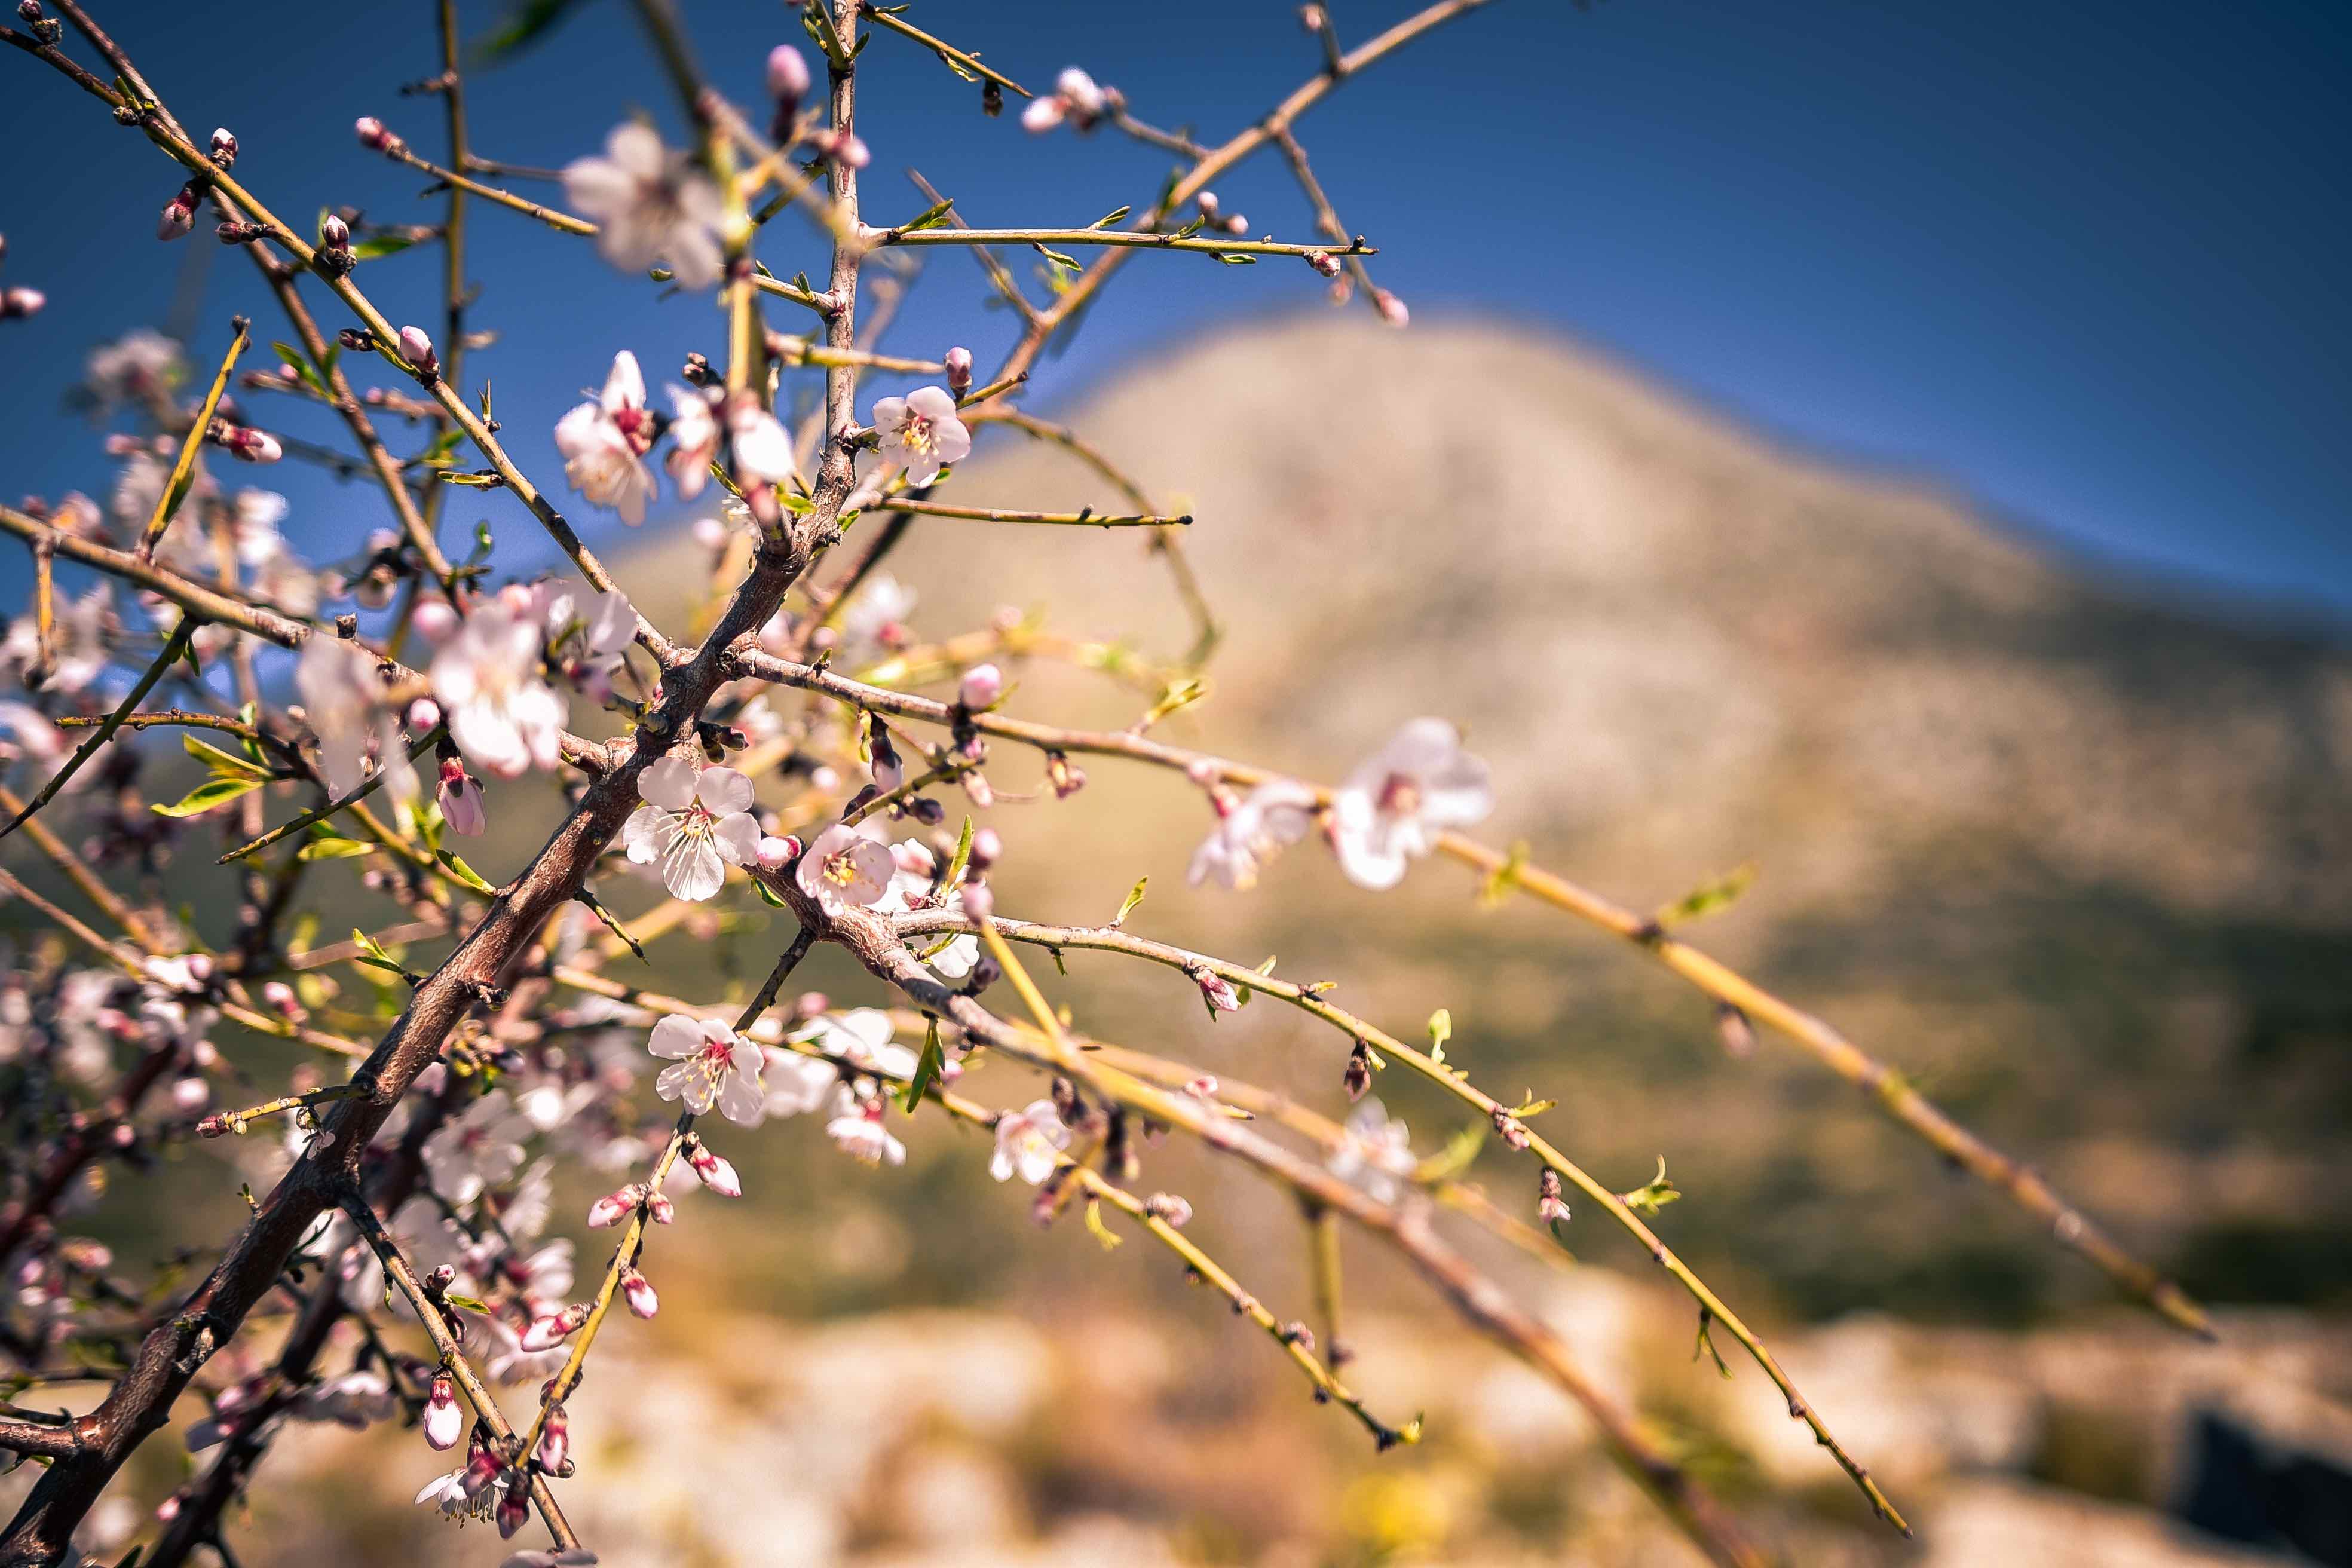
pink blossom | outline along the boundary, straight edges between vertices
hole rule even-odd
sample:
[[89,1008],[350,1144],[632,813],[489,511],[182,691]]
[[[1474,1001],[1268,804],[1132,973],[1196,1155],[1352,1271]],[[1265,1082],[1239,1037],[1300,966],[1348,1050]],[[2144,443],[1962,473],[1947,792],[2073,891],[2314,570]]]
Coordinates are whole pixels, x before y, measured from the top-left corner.
[[900,461],[909,485],[919,487],[933,483],[942,467],[957,462],[969,454],[972,444],[969,432],[959,417],[955,399],[944,388],[926,385],[903,397],[884,397],[875,404],[873,423],[883,456]]
[[1016,1176],[1032,1186],[1044,1183],[1060,1163],[1060,1152],[1067,1147],[1073,1135],[1050,1100],[1039,1099],[1019,1111],[1001,1112],[995,1123],[995,1146],[990,1167],[991,1174],[1000,1183]]
[[625,349],[616,353],[604,389],[595,399],[576,405],[559,420],[552,437],[565,461],[568,482],[593,505],[613,507],[632,527],[643,523],[656,481],[642,460],[654,440],[655,420],[646,405],[646,384],[634,354]]
[[1444,830],[1477,822],[1490,812],[1494,799],[1486,763],[1463,748],[1456,730],[1442,719],[1425,718],[1408,721],[1382,749],[1356,768],[1334,796],[1331,842],[1345,874],[1362,887],[1385,889],[1402,880],[1411,858],[1427,854]]
[[761,1074],[765,1058],[760,1047],[720,1021],[697,1019],[672,1015],[656,1024],[647,1043],[652,1055],[673,1061],[657,1077],[655,1089],[663,1100],[681,1100],[697,1114],[707,1113],[715,1106],[730,1120],[743,1125],[756,1125],[766,1114]]
[[887,847],[853,826],[837,824],[820,835],[803,855],[794,876],[801,891],[830,910],[876,904],[889,889],[895,866]]

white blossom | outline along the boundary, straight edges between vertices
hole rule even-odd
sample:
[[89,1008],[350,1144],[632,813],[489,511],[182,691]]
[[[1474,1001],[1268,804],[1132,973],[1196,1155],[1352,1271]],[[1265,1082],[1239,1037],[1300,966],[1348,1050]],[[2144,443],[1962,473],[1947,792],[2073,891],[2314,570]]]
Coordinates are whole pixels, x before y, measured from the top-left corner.
[[698,1115],[709,1112],[715,1106],[730,1120],[744,1125],[756,1125],[766,1112],[761,1075],[764,1058],[761,1047],[743,1038],[723,1022],[671,1016],[662,1018],[653,1028],[647,1046],[653,1055],[673,1061],[656,1078],[656,1093],[665,1100],[680,1100]]
[[1332,1173],[1360,1187],[1382,1204],[1395,1201],[1401,1182],[1412,1176],[1418,1164],[1409,1147],[1409,1130],[1402,1121],[1390,1119],[1377,1097],[1361,1100],[1344,1123],[1340,1145],[1329,1155],[1327,1163]]
[[877,904],[889,890],[896,864],[887,847],[853,826],[838,823],[817,837],[803,854],[793,875],[801,890],[828,910]]
[[1024,1183],[1034,1186],[1045,1181],[1057,1166],[1059,1152],[1066,1148],[1073,1135],[1050,1100],[1039,1099],[1019,1111],[1001,1112],[995,1125],[995,1146],[989,1169],[999,1183],[1018,1176]]
[[824,1103],[840,1079],[836,1068],[828,1061],[781,1047],[769,1047],[766,1052],[765,1106],[768,1116],[782,1118],[814,1111]]
[[656,486],[643,458],[653,443],[656,419],[646,406],[646,384],[634,354],[624,349],[616,353],[601,395],[567,411],[555,426],[553,440],[564,458],[568,482],[592,504],[614,508],[632,527],[642,523]]
[[1235,891],[1254,888],[1265,866],[1284,848],[1306,836],[1312,826],[1318,805],[1313,790],[1295,781],[1277,778],[1260,784],[1238,805],[1226,805],[1226,797],[1219,795],[1220,820],[1195,851],[1188,870],[1188,883],[1196,887],[1208,880]]
[[955,397],[940,386],[924,386],[903,397],[879,398],[874,407],[873,424],[882,454],[902,464],[908,484],[918,487],[932,484],[943,466],[958,462],[971,451],[971,437],[959,417]]
[[614,267],[638,273],[666,261],[679,287],[697,290],[713,287],[721,278],[724,259],[719,235],[725,217],[724,202],[715,183],[691,166],[684,155],[669,153],[653,130],[633,121],[616,127],[608,136],[604,156],[576,160],[563,170],[563,184],[570,206],[599,223],[598,249]]
[[724,864],[755,865],[760,827],[749,809],[754,797],[751,780],[732,769],[712,766],[697,773],[691,763],[673,755],[657,759],[640,773],[637,788],[644,802],[623,825],[622,839],[629,858],[639,865],[658,863],[665,885],[673,897],[695,901],[711,898],[724,883]]
[[905,1145],[887,1130],[883,1122],[884,1104],[883,1100],[862,1101],[845,1086],[836,1096],[833,1116],[825,1130],[842,1152],[868,1164],[903,1164],[906,1155]]
[[532,767],[553,768],[558,759],[568,705],[541,677],[541,636],[539,626],[494,599],[476,608],[460,630],[437,650],[428,673],[453,739],[467,759],[494,776],[518,778]]
[[522,1142],[535,1131],[530,1121],[515,1110],[506,1089],[494,1089],[473,1102],[459,1115],[446,1121],[425,1142],[422,1156],[437,1191],[453,1204],[468,1203],[487,1187],[501,1184],[522,1165]]
[[681,499],[689,500],[698,496],[709,481],[709,465],[716,459],[721,429],[709,397],[700,391],[672,385],[665,387],[674,407],[669,434],[673,446],[665,462]]
[[1406,723],[1381,750],[1358,766],[1334,796],[1331,840],[1344,872],[1360,886],[1376,889],[1391,888],[1402,879],[1410,859],[1426,854],[1443,830],[1478,822],[1491,810],[1494,798],[1486,763],[1463,748],[1455,728],[1441,719],[1421,718]]
[[1022,114],[1023,126],[1033,132],[1046,132],[1059,126],[1068,118],[1080,130],[1090,130],[1109,106],[1105,91],[1080,67],[1069,66],[1059,74],[1055,92],[1033,99]]
[[806,1043],[858,1068],[884,1078],[902,1079],[911,1078],[919,1059],[913,1049],[895,1042],[895,1026],[887,1011],[862,1007],[839,1016],[826,1015],[814,1020],[803,1037]]
[[376,748],[388,788],[397,799],[414,799],[420,784],[407,756],[375,659],[353,645],[320,632],[306,639],[297,662],[295,679],[310,723],[319,741],[321,769],[330,792],[340,797],[358,786],[365,777],[364,763],[372,744]]

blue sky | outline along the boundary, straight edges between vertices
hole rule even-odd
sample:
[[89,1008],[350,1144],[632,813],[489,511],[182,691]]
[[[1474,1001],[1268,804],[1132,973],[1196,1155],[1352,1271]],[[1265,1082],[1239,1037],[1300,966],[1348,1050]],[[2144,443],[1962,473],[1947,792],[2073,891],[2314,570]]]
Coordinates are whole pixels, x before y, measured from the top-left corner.
[[[1377,271],[1422,318],[1497,313],[1554,326],[1751,424],[1811,447],[1939,479],[2012,523],[2129,572],[2284,606],[2352,611],[2352,287],[2349,283],[2352,7],[2009,3],[1957,6],[1616,0],[1588,12],[1541,0],[1499,0],[1348,86],[1301,127],[1342,216],[1384,248]],[[196,358],[216,354],[235,309],[282,337],[248,268],[203,235],[167,247],[152,237],[156,212],[178,184],[160,155],[35,61],[0,57],[0,143],[16,150],[0,188],[5,281],[44,289],[49,310],[0,330],[0,494],[100,490],[108,472],[95,433],[59,401],[92,341],[172,315],[175,294],[198,290]],[[241,176],[290,218],[351,202],[388,221],[437,220],[419,178],[360,150],[348,126],[371,111],[437,154],[438,105],[396,90],[434,68],[428,0],[344,6],[252,0],[228,10],[144,0],[91,0],[186,122],[238,132]],[[909,15],[1035,88],[1073,59],[1124,89],[1143,117],[1222,138],[1315,68],[1316,49],[1271,0],[1109,5],[1072,0],[924,1]],[[908,216],[922,205],[900,173],[919,166],[978,224],[1082,223],[1156,192],[1167,158],[1112,136],[1030,138],[903,40],[883,37],[866,55],[862,128],[874,151],[868,216]],[[480,361],[520,461],[556,476],[546,430],[622,345],[658,374],[714,337],[708,301],[671,299],[603,267],[584,246],[478,205],[472,268],[501,342]],[[551,165],[586,153],[632,108],[677,122],[628,6],[592,0],[535,52],[475,79],[476,145],[489,156]],[[1321,304],[1303,267],[1231,268],[1171,256],[1138,258],[1035,394],[1043,409],[1214,323]],[[985,365],[1011,334],[961,257],[939,255],[891,345],[914,353],[969,342]],[[704,63],[739,100],[756,100],[765,48],[797,32],[781,5],[687,4]],[[270,478],[296,498],[303,542],[320,555],[382,521],[382,500],[284,465]],[[435,320],[438,260],[422,250],[368,265],[361,279],[394,320]],[[1306,237],[1307,217],[1276,162],[1220,184],[1257,231]],[[762,256],[777,272],[822,268],[816,237],[782,225]],[[1407,12],[1403,0],[1337,0],[1350,41]],[[528,530],[510,498],[466,496],[453,515],[491,515],[517,545]],[[297,410],[280,426],[326,437],[331,424]],[[618,530],[575,507],[592,538]]]

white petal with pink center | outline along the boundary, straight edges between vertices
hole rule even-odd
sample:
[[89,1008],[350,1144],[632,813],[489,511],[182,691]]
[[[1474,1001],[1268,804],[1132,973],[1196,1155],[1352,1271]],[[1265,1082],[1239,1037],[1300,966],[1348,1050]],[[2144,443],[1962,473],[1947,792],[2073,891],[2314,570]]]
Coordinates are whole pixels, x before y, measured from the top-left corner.
[[564,700],[541,679],[541,633],[535,622],[517,616],[495,599],[480,605],[436,655],[428,674],[454,740],[467,760],[494,775],[513,779],[535,767],[554,767],[568,711]]
[[802,891],[830,910],[875,905],[887,894],[897,867],[888,847],[856,827],[837,824],[820,835],[807,848],[794,872],[795,879]]
[[637,864],[658,864],[665,886],[675,898],[698,901],[710,898],[723,886],[725,864],[755,865],[761,830],[749,810],[754,795],[749,778],[723,766],[697,770],[688,760],[673,755],[657,759],[639,774],[639,792],[645,803],[623,824],[622,839],[629,858]]
[[902,464],[908,484],[918,487],[932,484],[943,466],[954,464],[971,452],[971,436],[959,417],[955,398],[943,388],[935,385],[919,388],[905,397],[884,397],[875,404],[873,422],[882,454]]
[[1454,727],[1442,719],[1420,718],[1406,723],[1381,751],[1360,765],[1334,795],[1331,841],[1344,872],[1362,887],[1385,889],[1402,879],[1411,859],[1428,853],[1442,831],[1479,822],[1492,810],[1494,796],[1487,764],[1463,748]]
[[652,1054],[673,1061],[656,1078],[656,1093],[665,1100],[681,1100],[697,1114],[706,1114],[715,1107],[730,1120],[746,1126],[756,1125],[765,1115],[765,1097],[761,1076],[765,1056],[758,1045],[744,1039],[722,1021],[671,1016],[659,1020],[651,1032],[647,1046]]
[[995,1147],[990,1165],[991,1174],[1000,1183],[1016,1176],[1032,1186],[1044,1183],[1058,1164],[1060,1152],[1066,1148],[1073,1135],[1051,1100],[1040,1099],[1019,1111],[1005,1111],[999,1116],[995,1129]]

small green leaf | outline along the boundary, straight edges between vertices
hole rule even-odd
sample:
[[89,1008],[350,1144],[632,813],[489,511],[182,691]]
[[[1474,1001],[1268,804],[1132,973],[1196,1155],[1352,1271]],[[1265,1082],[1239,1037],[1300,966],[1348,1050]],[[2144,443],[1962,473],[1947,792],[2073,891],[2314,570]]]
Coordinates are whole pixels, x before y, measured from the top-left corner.
[[412,978],[409,973],[379,941],[355,927],[352,932],[352,940],[362,951],[353,962],[388,972],[404,979]]
[[1758,866],[1749,862],[1694,889],[1683,898],[1660,909],[1652,918],[1656,925],[1665,927],[1717,912],[1733,903],[1751,884],[1758,874]]
[[974,832],[973,819],[967,813],[961,833],[957,847],[951,858],[946,875],[940,885],[944,889],[955,887],[969,865]]
[[551,30],[578,4],[578,0],[523,0],[492,33],[476,42],[471,52],[477,64],[492,64],[512,57]]
[[914,219],[899,226],[901,232],[914,232],[943,226],[954,204],[953,198],[945,198],[927,208]]
[[1483,910],[1498,906],[1519,885],[1529,860],[1529,847],[1524,839],[1512,844],[1502,865],[1498,866],[1483,882],[1478,894],[1478,903]]
[[442,1298],[450,1306],[478,1314],[488,1315],[490,1309],[478,1299],[450,1291]]
[[190,733],[183,733],[184,747],[191,756],[205,763],[213,776],[247,778],[268,783],[273,775],[268,767],[208,744]]
[[1090,229],[1102,229],[1107,228],[1127,217],[1132,210],[1131,206],[1123,205],[1087,226]]
[[931,1084],[937,1081],[944,1069],[944,1058],[937,1017],[929,1017],[927,1021],[925,1044],[900,1101],[902,1110],[912,1115]]
[[1125,899],[1110,923],[1114,929],[1121,927],[1128,917],[1140,903],[1145,896],[1149,879],[1147,876],[1139,878]]
[[1430,1016],[1427,1027],[1432,1041],[1431,1060],[1441,1063],[1444,1061],[1444,1047],[1453,1036],[1453,1024],[1449,1009],[1440,1008]]
[[452,851],[445,849],[437,852],[436,858],[450,874],[466,886],[477,891],[494,894],[497,889],[478,873],[461,858]]
[[1682,1194],[1674,1182],[1667,1177],[1665,1160],[1660,1155],[1656,1175],[1642,1187],[1619,1194],[1620,1200],[1628,1207],[1654,1218],[1664,1205],[1679,1200]]
[[1039,243],[1032,247],[1050,262],[1073,273],[1082,270],[1081,264],[1068,255]]
[[358,858],[375,853],[379,847],[370,843],[324,833],[305,843],[298,853],[298,858],[306,861]]
[[156,804],[150,807],[154,814],[177,818],[198,816],[261,786],[268,780],[236,776],[211,778],[196,786],[179,801],[171,805]]
[[356,243],[352,247],[353,257],[361,262],[396,254],[417,244],[417,237],[411,233],[394,231],[376,234]]
[[1106,1251],[1116,1249],[1122,1242],[1122,1238],[1109,1229],[1102,1218],[1099,1200],[1090,1197],[1087,1204],[1085,1220],[1087,1229],[1102,1245]]
[[322,396],[327,395],[327,388],[305,355],[299,350],[285,342],[274,342],[270,346],[283,363],[294,369],[304,384]]

